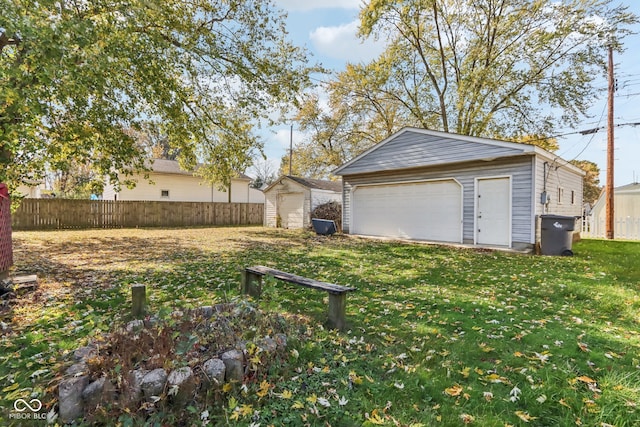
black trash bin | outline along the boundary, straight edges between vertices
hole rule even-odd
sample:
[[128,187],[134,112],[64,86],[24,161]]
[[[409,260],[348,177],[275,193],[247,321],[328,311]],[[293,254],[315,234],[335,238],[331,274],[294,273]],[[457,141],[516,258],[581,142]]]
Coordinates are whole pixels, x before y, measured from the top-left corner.
[[573,236],[573,232],[575,228],[576,218],[571,216],[549,215],[541,215],[541,251],[542,255],[552,255],[573,256],[572,248]]

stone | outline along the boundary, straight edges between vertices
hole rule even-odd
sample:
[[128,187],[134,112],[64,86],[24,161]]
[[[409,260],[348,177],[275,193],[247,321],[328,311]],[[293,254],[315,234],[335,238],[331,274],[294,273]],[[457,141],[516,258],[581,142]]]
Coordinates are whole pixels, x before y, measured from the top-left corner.
[[144,326],[144,321],[140,319],[136,319],[131,321],[126,324],[125,329],[127,333],[130,333],[139,331],[143,329],[145,325]]
[[161,395],[163,391],[167,381],[167,374],[165,370],[161,368],[157,368],[147,373],[142,379],[140,386],[142,392],[146,398],[150,398],[153,396],[157,396]]
[[238,350],[231,350],[222,354],[221,359],[225,365],[225,377],[226,381],[242,381],[244,375],[244,371],[243,364],[244,356],[242,352]]
[[89,377],[85,375],[82,376],[64,379],[60,383],[58,388],[59,396],[58,402],[59,408],[59,414],[60,420],[64,423],[69,423],[83,416],[84,414],[84,406],[82,396],[83,391],[89,383]]
[[214,308],[217,313],[228,313],[232,311],[236,306],[236,304],[234,303],[222,303],[214,305]]
[[247,303],[239,304],[232,310],[231,316],[235,318],[242,318],[251,321],[255,320],[259,315],[258,311],[251,305]]
[[271,354],[276,352],[278,347],[276,341],[274,341],[271,337],[267,336],[261,340],[258,344],[261,349],[267,353]]
[[173,371],[168,375],[167,379],[167,383],[171,386],[175,385],[180,386],[189,381],[193,379],[193,372],[191,368],[187,366],[187,367],[180,368]]
[[97,355],[97,349],[92,345],[86,345],[88,346],[81,347],[75,350],[73,354],[73,359],[77,361],[85,361],[88,359]]
[[143,379],[149,371],[142,369],[138,369],[129,372],[127,379],[128,383],[127,391],[125,395],[125,400],[127,405],[132,404],[137,402],[141,399],[142,395],[142,391],[141,386]]
[[178,368],[170,373],[167,378],[167,384],[171,395],[173,387],[178,387],[178,391],[174,394],[174,398],[182,400],[189,398],[194,393],[196,381],[195,380],[194,374],[191,368],[187,366],[187,367]]
[[115,389],[112,383],[105,377],[102,377],[97,380],[89,384],[82,392],[82,397],[87,408],[94,408],[102,403],[112,402],[115,397]]
[[84,361],[73,364],[64,372],[68,376],[78,376],[89,373],[89,367]]
[[225,364],[222,360],[217,358],[213,358],[206,361],[203,366],[203,371],[204,371],[207,383],[211,384],[215,386],[219,385],[224,383],[225,377],[226,368]]
[[285,334],[279,333],[274,336],[275,343],[276,342],[279,351],[285,350],[287,345],[287,337]]
[[209,319],[213,316],[214,312],[214,308],[211,306],[202,306],[198,308],[197,308],[194,313],[196,317],[199,316],[203,317],[205,319]]

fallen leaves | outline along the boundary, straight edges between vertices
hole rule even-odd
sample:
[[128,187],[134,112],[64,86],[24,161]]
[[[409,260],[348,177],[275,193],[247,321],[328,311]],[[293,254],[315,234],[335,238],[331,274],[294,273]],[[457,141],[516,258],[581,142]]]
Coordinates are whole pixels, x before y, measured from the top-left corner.
[[[628,350],[638,341],[638,333],[625,325],[634,323],[640,299],[624,272],[606,277],[588,272],[601,255],[595,249],[588,256],[569,259],[542,258],[453,250],[447,248],[338,238],[319,242],[303,233],[280,230],[234,228],[230,229],[101,231],[92,243],[65,233],[46,233],[47,244],[32,252],[39,235],[18,233],[23,260],[48,250],[55,265],[31,263],[37,268],[66,270],[57,284],[57,291],[44,294],[15,311],[15,320],[1,319],[16,333],[2,341],[0,364],[9,363],[0,379],[14,393],[36,393],[59,370],[54,364],[61,347],[54,342],[80,340],[93,330],[108,328],[114,317],[100,308],[118,301],[117,308],[122,308],[122,293],[97,296],[98,283],[117,288],[121,283],[145,281],[154,289],[151,305],[194,304],[238,298],[238,269],[251,262],[268,262],[300,274],[359,287],[349,298],[346,311],[353,329],[336,335],[320,326],[327,306],[316,293],[276,287],[265,301],[286,315],[304,316],[309,323],[302,339],[282,353],[287,372],[253,377],[248,381],[222,384],[221,400],[228,419],[243,425],[336,425],[340,419],[346,425],[483,425],[485,413],[497,419],[500,425],[549,424],[548,419],[580,420],[585,425],[600,425],[598,419],[614,420],[637,412],[637,386],[610,380],[606,375],[636,375],[640,360]],[[249,349],[245,360],[257,369],[263,365],[259,354]],[[207,413],[202,421],[221,420],[212,408],[199,407],[196,415]],[[50,331],[37,323],[62,318]],[[619,337],[603,346],[600,337],[607,334]],[[15,381],[7,376],[21,370],[23,376]],[[74,245],[57,243],[69,238]],[[44,354],[32,360],[30,352]],[[541,404],[545,415],[535,412]]]
[[515,415],[520,419],[526,423],[528,423],[538,418],[536,417],[530,416],[528,412],[519,411],[515,411]]
[[464,389],[463,387],[457,384],[453,386],[445,389],[444,393],[450,396],[455,397],[460,396]]

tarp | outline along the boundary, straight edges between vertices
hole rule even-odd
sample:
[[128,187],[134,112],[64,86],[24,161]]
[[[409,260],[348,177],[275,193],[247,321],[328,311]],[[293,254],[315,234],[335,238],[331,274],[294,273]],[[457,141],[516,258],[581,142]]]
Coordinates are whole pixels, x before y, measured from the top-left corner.
[[11,218],[11,204],[8,187],[4,183],[0,183],[0,273],[6,272],[13,264]]

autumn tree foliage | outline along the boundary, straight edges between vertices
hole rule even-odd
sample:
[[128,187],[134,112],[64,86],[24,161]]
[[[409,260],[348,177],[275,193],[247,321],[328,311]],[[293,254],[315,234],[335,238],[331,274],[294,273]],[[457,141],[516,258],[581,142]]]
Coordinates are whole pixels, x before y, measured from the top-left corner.
[[0,0],[0,151],[0,180],[16,185],[22,181],[42,178],[46,170],[67,171],[75,164],[87,165],[100,177],[107,175],[116,180],[115,170],[126,171],[144,167],[145,150],[136,140],[134,131],[152,123],[186,167],[194,166],[198,160],[224,162],[207,175],[210,179],[228,183],[228,174],[249,163],[254,151],[261,149],[262,144],[255,131],[259,122],[277,117],[278,110],[287,106],[308,83],[306,53],[285,39],[284,17],[269,0],[209,0],[148,2],[140,0],[86,1],[64,0]]
[[585,171],[586,175],[583,179],[583,202],[593,205],[599,197],[602,191],[599,178],[600,173],[600,169],[596,163],[585,160],[572,160],[571,163]]
[[638,21],[624,6],[614,6],[613,0],[472,0],[369,0],[360,11],[360,35],[386,41],[386,51],[369,63],[350,64],[324,87],[329,96],[328,108],[322,108],[316,97],[310,96],[300,110],[299,121],[301,128],[309,132],[309,140],[298,148],[302,154],[326,162],[327,168],[337,165],[406,125],[474,136],[519,141],[536,136],[534,143],[546,142],[560,127],[565,128],[578,124],[599,94],[593,82],[606,71],[606,46],[612,44],[617,49],[622,49],[624,36],[629,33],[628,25]]

